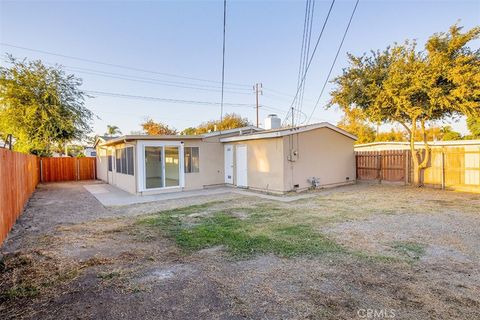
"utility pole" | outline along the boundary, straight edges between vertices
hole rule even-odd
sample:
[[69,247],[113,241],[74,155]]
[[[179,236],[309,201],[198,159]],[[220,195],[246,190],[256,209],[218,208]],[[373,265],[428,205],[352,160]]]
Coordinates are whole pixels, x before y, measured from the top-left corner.
[[254,92],[255,90],[256,98],[256,126],[258,129],[259,125],[259,94],[263,95],[263,92],[262,87],[263,89],[262,83],[256,83],[253,88]]
[[294,108],[292,105],[291,110],[291,117],[292,115],[291,123],[292,129],[294,126]]

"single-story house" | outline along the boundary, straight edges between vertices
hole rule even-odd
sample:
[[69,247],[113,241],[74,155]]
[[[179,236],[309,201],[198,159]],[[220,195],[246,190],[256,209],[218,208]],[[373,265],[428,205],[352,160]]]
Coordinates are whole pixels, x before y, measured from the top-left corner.
[[254,127],[248,127],[208,133],[201,135],[165,135],[161,136],[131,135],[106,139],[102,138],[98,139],[95,146],[97,151],[97,175],[101,180],[134,194],[143,195],[173,191],[191,190],[220,185],[227,185],[275,193],[305,190],[312,186],[327,187],[353,183],[355,179],[355,165],[354,144],[356,137],[328,123],[324,122],[315,124],[290,128],[277,128],[265,130]]

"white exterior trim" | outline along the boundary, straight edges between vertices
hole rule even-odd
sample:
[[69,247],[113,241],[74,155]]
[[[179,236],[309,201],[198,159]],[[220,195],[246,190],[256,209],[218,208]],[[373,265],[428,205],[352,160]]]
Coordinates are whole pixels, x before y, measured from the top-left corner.
[[354,140],[357,140],[357,137],[331,124],[326,122],[315,124],[299,127],[278,129],[270,131],[266,131],[254,134],[244,135],[220,139],[221,142],[227,142],[240,141],[261,139],[276,138],[299,133],[313,130],[321,128],[328,128],[339,133],[344,135]]

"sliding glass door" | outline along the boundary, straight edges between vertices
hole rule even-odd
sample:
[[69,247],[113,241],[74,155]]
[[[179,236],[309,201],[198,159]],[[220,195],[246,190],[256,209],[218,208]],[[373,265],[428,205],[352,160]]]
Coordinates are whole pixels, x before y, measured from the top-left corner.
[[180,182],[180,174],[179,151],[179,147],[171,147],[167,146],[165,149],[165,186],[170,187],[179,186]]
[[145,168],[145,189],[155,189],[169,187],[176,187],[180,186],[180,166],[179,147],[175,146],[145,146],[144,150]]
[[147,189],[157,188],[161,188],[164,186],[163,179],[163,152],[162,147],[145,147],[145,185]]

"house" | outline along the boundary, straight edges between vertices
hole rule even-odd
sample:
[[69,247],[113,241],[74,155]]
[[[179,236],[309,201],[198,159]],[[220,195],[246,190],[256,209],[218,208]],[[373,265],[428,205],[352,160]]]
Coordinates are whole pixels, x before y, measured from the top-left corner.
[[101,180],[134,194],[145,195],[164,192],[199,189],[211,186],[228,185],[275,193],[305,190],[312,186],[321,187],[336,186],[355,182],[355,158],[353,145],[356,137],[328,123],[324,122],[315,124],[291,128],[276,128],[265,130],[254,127],[241,128],[198,135],[168,135],[160,136],[130,135],[109,139],[99,139],[96,144],[97,156],[97,175]]
[[83,153],[86,157],[96,157],[96,149],[94,147],[90,146],[84,146]]

